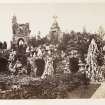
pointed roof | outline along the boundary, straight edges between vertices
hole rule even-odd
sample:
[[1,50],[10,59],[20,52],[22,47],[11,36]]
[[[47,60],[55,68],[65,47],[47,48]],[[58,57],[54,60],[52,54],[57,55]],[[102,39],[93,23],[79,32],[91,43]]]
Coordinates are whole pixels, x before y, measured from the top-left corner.
[[57,16],[53,16],[54,21],[51,27],[51,31],[61,30],[60,29],[60,28],[58,24],[57,19],[58,17]]

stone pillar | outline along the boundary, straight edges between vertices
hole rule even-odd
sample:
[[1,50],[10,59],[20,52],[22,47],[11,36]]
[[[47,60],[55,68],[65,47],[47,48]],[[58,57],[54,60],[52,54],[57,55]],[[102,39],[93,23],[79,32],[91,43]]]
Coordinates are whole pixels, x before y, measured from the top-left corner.
[[64,72],[65,74],[70,73],[72,72],[70,72],[69,63],[69,57],[67,57],[64,62],[65,66],[64,68]]
[[78,63],[79,67],[79,72],[85,72],[85,65],[81,60],[80,58],[79,61],[79,65]]

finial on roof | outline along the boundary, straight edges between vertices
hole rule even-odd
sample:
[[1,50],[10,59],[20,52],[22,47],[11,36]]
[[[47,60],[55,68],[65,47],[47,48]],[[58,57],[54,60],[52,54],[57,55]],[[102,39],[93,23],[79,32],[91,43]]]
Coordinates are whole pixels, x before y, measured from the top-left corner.
[[54,15],[56,16],[53,16],[54,21],[57,21],[58,16]]
[[54,21],[51,27],[51,29],[56,30],[60,29],[60,28],[57,21],[58,16],[54,15],[56,16],[53,16]]

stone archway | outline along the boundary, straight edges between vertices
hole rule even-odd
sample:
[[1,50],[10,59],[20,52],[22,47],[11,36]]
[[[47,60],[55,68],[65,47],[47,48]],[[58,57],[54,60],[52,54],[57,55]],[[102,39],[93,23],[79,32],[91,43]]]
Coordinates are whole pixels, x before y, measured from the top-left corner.
[[72,73],[74,73],[78,72],[79,68],[79,64],[78,66],[79,62],[79,59],[74,57],[70,58],[69,59],[69,68]]
[[[17,45],[16,54],[17,59],[19,59],[23,65],[24,65],[28,64],[25,62],[27,62],[27,58],[25,54],[26,52],[25,40],[23,38],[19,38],[17,41]],[[20,43],[20,44],[19,45],[19,43]]]
[[70,52],[69,59],[69,68],[72,73],[74,73],[78,72],[79,68],[79,64],[78,66],[79,62],[79,58],[80,58],[78,50],[74,49],[73,48]]
[[44,59],[39,58],[35,60],[35,63],[37,68],[36,75],[37,77],[41,77],[45,69],[45,63]]
[[24,44],[25,42],[25,40],[23,38],[19,38],[17,42],[18,47],[21,41],[21,44]]

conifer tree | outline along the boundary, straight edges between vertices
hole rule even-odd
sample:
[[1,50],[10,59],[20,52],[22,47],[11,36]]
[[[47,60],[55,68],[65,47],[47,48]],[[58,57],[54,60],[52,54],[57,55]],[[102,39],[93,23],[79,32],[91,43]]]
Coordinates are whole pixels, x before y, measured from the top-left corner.
[[98,49],[97,44],[96,44],[94,39],[92,39],[88,49],[87,60],[87,75],[91,80],[92,81],[98,81],[102,80],[102,73],[101,69],[99,69],[97,58],[99,54],[99,50]]

